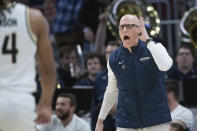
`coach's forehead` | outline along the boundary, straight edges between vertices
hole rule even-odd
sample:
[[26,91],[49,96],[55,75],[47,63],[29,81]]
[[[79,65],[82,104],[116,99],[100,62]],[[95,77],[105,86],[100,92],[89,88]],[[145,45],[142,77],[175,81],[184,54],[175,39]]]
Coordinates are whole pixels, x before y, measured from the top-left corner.
[[129,14],[122,16],[122,18],[120,20],[120,25],[127,24],[135,24],[139,26],[139,18],[138,20],[137,16]]

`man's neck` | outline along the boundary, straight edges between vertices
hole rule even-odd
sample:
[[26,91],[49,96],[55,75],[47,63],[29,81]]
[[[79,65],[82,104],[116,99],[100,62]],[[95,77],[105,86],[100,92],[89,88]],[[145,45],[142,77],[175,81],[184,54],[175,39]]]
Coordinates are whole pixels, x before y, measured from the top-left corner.
[[131,48],[135,46],[137,46],[138,42],[138,40],[134,41],[130,41],[130,44],[124,44],[123,42],[123,46],[128,49],[130,53],[132,53],[132,49]]
[[192,68],[192,66],[186,67],[188,68],[177,66],[179,71],[183,73],[183,74],[187,74]]
[[175,108],[179,105],[178,101],[174,100],[173,100],[169,102],[168,102],[170,110],[170,112],[173,112]]
[[94,81],[96,76],[97,75],[89,74],[88,73],[88,78],[92,81]]
[[65,120],[61,120],[62,123],[65,128],[72,120],[74,116],[72,113],[71,115],[68,115],[70,116],[66,119]]
[[66,71],[67,71],[68,73],[70,68],[67,66],[62,65],[61,68]]

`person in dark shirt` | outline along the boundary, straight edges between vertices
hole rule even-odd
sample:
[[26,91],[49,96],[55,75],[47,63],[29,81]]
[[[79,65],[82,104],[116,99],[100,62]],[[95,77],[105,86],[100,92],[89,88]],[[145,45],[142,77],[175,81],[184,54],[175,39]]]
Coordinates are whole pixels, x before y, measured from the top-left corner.
[[[96,125],[96,123],[101,106],[108,81],[108,73],[107,68],[106,68],[97,75],[95,80],[93,84],[93,91],[92,106],[92,117],[91,124],[92,130],[94,130]],[[114,108],[111,110],[110,115],[109,114],[104,122],[104,131],[114,131],[116,130],[115,125],[115,119],[114,117],[115,113],[114,109],[116,109],[115,105]],[[105,57],[106,61],[107,61],[110,54],[120,45],[120,41],[109,41],[105,50]],[[114,110],[114,113],[113,112]]]
[[85,59],[85,67],[87,71],[87,72],[84,73],[74,85],[75,86],[92,86],[97,74],[103,69],[103,63],[102,56],[101,56],[96,53],[91,53],[87,54],[87,55]]
[[167,78],[170,79],[174,79],[180,82],[181,81],[183,81],[185,79],[193,79],[197,78],[197,70],[194,66],[195,60],[195,55],[193,50],[194,50],[192,46],[189,45],[191,44],[182,44],[179,48],[177,52],[176,59],[176,65],[174,64],[168,72],[167,70]]
[[77,58],[77,54],[78,56],[76,48],[72,46],[64,46],[66,47],[62,47],[60,51],[60,56],[61,62],[60,67],[57,68],[58,77],[58,81],[62,89],[63,88],[72,88],[72,87],[74,84],[83,73],[83,72],[82,68],[78,66],[77,61],[78,63]]

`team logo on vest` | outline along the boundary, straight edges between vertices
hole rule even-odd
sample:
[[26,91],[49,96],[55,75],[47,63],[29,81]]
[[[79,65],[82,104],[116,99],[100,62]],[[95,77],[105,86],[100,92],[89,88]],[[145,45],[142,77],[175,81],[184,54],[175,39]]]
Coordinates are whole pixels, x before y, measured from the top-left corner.
[[121,61],[120,60],[119,65],[121,65],[125,62],[123,61]]
[[150,57],[143,57],[138,60],[142,61],[145,61],[150,59]]

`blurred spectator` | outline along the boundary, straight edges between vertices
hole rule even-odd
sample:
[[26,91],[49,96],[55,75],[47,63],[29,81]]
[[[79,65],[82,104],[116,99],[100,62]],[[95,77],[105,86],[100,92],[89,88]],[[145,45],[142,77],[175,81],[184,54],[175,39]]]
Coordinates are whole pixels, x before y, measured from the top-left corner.
[[[95,36],[92,43],[94,43],[92,50],[94,50],[101,55],[104,55],[105,47],[108,41],[115,40],[115,39],[111,34],[107,28],[106,23],[108,17],[107,14],[106,10],[108,5],[112,0],[86,0],[83,5],[80,12],[79,17],[79,22],[80,20],[82,24],[84,29],[87,28],[91,29]],[[90,16],[92,17],[89,17]]]
[[177,0],[177,7],[178,5],[177,11],[178,15],[178,19],[181,19],[182,18],[184,13],[185,13],[186,9],[186,5],[185,0]]
[[197,115],[194,116],[194,121],[192,129],[192,131],[197,131]]
[[[105,90],[106,90],[108,79],[107,77],[109,76],[107,74],[108,72],[106,67],[104,70],[99,73],[96,77],[95,81],[94,82],[94,89],[95,95],[94,93],[96,100],[97,105],[98,103],[102,102],[104,95]],[[120,41],[112,41],[108,42],[105,52],[105,59],[107,63],[108,59],[109,56],[112,52],[113,51],[120,45]]]
[[174,121],[170,123],[170,131],[185,131],[185,124],[180,121]]
[[53,28],[52,27],[54,19],[56,15],[56,13],[55,0],[45,0],[43,7],[43,11],[46,18],[49,24],[50,28],[50,34],[54,33],[53,32]]
[[55,60],[59,65],[59,48],[58,50],[54,35],[53,30],[53,26],[52,28],[54,20],[54,19],[56,15],[56,9],[55,4],[56,0],[45,0],[44,3],[43,8],[43,12],[49,24],[50,30],[49,29],[50,34],[49,32],[51,42],[52,44],[54,55]]
[[87,122],[80,118],[74,113],[77,106],[77,102],[75,96],[71,94],[69,94],[63,93],[59,95],[56,101],[55,113],[52,117],[51,123],[47,125],[40,125],[36,128],[38,128],[38,131],[90,131],[90,126]]
[[29,5],[29,4],[28,0],[14,0],[17,2],[22,3],[28,5]]
[[77,80],[83,73],[83,70],[79,67],[78,60],[78,56],[77,52],[76,47],[70,46],[65,46],[61,48],[60,53],[60,67],[57,68],[58,77],[59,83],[60,81],[61,88],[71,88]]
[[91,53],[87,54],[85,62],[85,65],[87,72],[82,76],[80,78],[75,84],[75,86],[92,86],[97,74],[103,69],[104,65],[103,62],[104,64],[103,58],[99,55],[95,53]]
[[171,113],[172,121],[178,120],[182,122],[187,126],[185,127],[191,130],[193,122],[193,114],[191,110],[186,107],[183,106],[179,104],[179,99],[178,101],[179,95],[179,87],[178,83],[174,80],[170,79],[172,80],[166,80],[166,85],[167,97],[169,106]]
[[[108,76],[107,74],[108,72],[106,67],[104,70],[99,73],[96,77],[95,82],[94,80],[93,93],[91,109],[92,114],[91,115],[91,125],[92,131],[95,129],[96,124],[98,116],[101,106],[101,104],[103,100],[104,94],[107,86],[108,80]],[[112,110],[111,109],[110,116],[109,114],[104,122],[104,131],[114,131],[116,130],[115,125],[115,120],[114,116],[116,111],[116,104]],[[120,45],[120,41],[111,41],[109,42],[108,43],[105,52],[105,60],[108,61],[108,58],[111,53]]]
[[78,14],[81,7],[83,3],[83,0],[57,0],[57,2],[56,6],[57,12],[54,23],[54,32],[55,34],[59,34],[72,31],[77,29],[78,27],[77,28],[78,23],[77,22],[78,18]]
[[192,79],[197,78],[197,71],[194,66],[195,58],[194,47],[193,47],[188,44],[183,44],[179,47],[176,57],[176,65],[175,67],[175,63],[172,67],[167,73],[167,78],[170,79],[174,79],[178,81],[183,81],[185,79]]
[[107,0],[84,0],[84,3],[80,11],[79,15],[79,19],[83,25],[83,27],[87,27],[91,28],[91,29],[95,35],[97,28],[97,27],[99,23],[99,15],[105,11],[107,4]]
[[182,43],[178,49],[176,55],[175,61],[176,61],[170,69],[170,70],[167,71],[167,77],[168,79],[172,79],[177,80],[180,86],[180,91],[179,93],[180,97],[180,101],[184,106],[185,100],[184,96],[186,95],[184,91],[184,88],[187,88],[186,85],[184,85],[185,80],[190,79],[196,79],[197,77],[197,69],[195,67],[195,55],[194,48],[191,44],[187,43]]
[[55,37],[58,47],[60,47],[64,45],[65,44],[79,44],[83,43],[84,39],[84,35],[82,30],[81,29],[81,25],[79,21],[78,20],[78,14],[80,9],[83,4],[83,0],[57,0],[56,5],[56,16],[54,20],[53,26],[53,30],[55,35]]
[[[32,7],[35,7],[41,9],[42,6],[44,2],[44,0],[25,0],[26,1],[28,1],[28,5]],[[18,0],[20,1],[24,1],[24,0]]]
[[97,28],[95,39],[94,43],[95,45],[95,51],[102,55],[104,55],[105,49],[106,44],[104,43],[108,43],[106,41],[108,40],[105,40],[109,37],[109,33],[107,33],[108,29],[106,24],[107,18],[108,16],[106,12],[105,12],[99,15],[99,24]]

